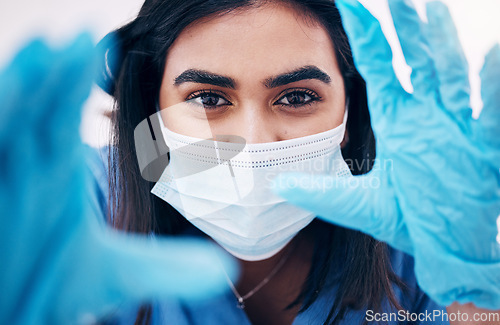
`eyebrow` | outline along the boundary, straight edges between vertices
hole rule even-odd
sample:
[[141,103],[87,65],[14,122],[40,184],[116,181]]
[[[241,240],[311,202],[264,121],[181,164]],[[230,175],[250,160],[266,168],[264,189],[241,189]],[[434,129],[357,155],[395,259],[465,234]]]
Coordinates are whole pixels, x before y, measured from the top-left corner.
[[[304,66],[286,73],[271,77],[263,81],[264,86],[269,89],[287,85],[287,84],[303,80],[308,80],[315,79],[321,81],[326,84],[330,84],[331,80],[330,76],[318,68],[319,67],[308,65],[310,66]],[[188,69],[175,78],[174,85],[178,86],[184,83],[191,82],[203,84],[209,84],[225,88],[236,89],[236,81],[232,78],[207,71],[198,69]]]
[[229,77],[224,76],[209,72],[204,70],[192,69],[188,69],[175,78],[174,83],[175,86],[178,86],[183,83],[190,82],[205,84],[209,84],[225,88],[236,89],[236,84],[235,80]]
[[308,65],[310,66],[305,66],[284,74],[269,78],[264,81],[264,85],[268,88],[274,88],[282,86],[291,83],[303,80],[307,80],[314,79],[321,81],[326,84],[330,84],[331,80],[330,76],[318,68],[319,67]]

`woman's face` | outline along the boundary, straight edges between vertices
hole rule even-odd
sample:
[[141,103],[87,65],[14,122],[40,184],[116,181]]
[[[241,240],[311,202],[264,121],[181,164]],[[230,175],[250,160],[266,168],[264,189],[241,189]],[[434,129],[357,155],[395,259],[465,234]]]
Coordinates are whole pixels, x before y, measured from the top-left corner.
[[278,141],[310,135],[332,129],[342,123],[345,106],[344,84],[335,56],[333,45],[325,29],[319,24],[308,22],[293,9],[280,5],[269,5],[258,8],[253,8],[198,22],[187,27],[178,37],[167,53],[166,64],[160,94],[160,105],[162,109],[162,117],[167,128],[178,133],[199,138],[211,138],[217,135],[236,135],[245,138],[247,143],[258,143]]

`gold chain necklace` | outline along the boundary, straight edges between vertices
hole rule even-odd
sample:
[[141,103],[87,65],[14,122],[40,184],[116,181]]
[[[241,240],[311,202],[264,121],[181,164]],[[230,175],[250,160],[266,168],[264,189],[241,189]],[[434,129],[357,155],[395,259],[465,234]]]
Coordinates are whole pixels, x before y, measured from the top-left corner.
[[260,283],[247,293],[243,296],[239,294],[235,287],[233,283],[230,279],[225,270],[224,271],[227,281],[233,293],[237,299],[237,307],[241,309],[245,309],[245,301],[251,297],[256,293],[270,281],[272,277],[278,273],[278,272],[283,266],[290,256],[293,249],[289,249],[289,250],[280,260],[273,269]]

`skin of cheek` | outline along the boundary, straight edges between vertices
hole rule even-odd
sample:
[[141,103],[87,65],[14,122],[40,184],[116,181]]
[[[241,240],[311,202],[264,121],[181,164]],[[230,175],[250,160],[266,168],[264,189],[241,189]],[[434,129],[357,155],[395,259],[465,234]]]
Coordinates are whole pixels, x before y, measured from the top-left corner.
[[[344,85],[335,57],[333,46],[327,32],[319,25],[305,24],[291,8],[267,7],[254,9],[227,15],[187,27],[178,37],[167,54],[164,77],[160,95],[160,104],[163,109],[162,116],[167,127],[175,132],[200,138],[210,138],[217,134],[233,134],[242,136],[250,143],[272,142],[294,138],[322,132],[337,126],[342,122],[345,104]],[[262,81],[272,76],[284,73],[307,65],[315,65],[330,76],[331,81],[328,85],[316,80],[305,80],[270,90],[262,86]],[[310,113],[292,113],[273,104],[281,92],[289,88],[304,88],[313,90],[323,97],[321,101],[312,104]],[[230,95],[224,97],[232,103],[225,112],[215,118],[190,104],[183,103],[191,91],[215,89]],[[183,71],[194,68],[208,71],[233,78],[237,84],[237,89],[229,89],[208,85],[203,85],[191,83],[174,86],[174,79]]]

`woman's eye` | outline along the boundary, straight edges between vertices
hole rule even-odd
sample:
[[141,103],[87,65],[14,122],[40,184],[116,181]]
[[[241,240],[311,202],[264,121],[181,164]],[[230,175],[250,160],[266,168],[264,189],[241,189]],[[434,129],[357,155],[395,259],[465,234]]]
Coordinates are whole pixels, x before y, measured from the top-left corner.
[[281,97],[275,104],[280,104],[280,105],[296,107],[301,106],[312,103],[313,102],[319,99],[319,97],[315,95],[306,93],[307,92],[301,91],[293,91]]
[[197,104],[204,107],[208,109],[212,109],[221,106],[229,105],[232,104],[223,97],[217,94],[211,93],[203,93],[194,96],[189,100],[191,100]]

